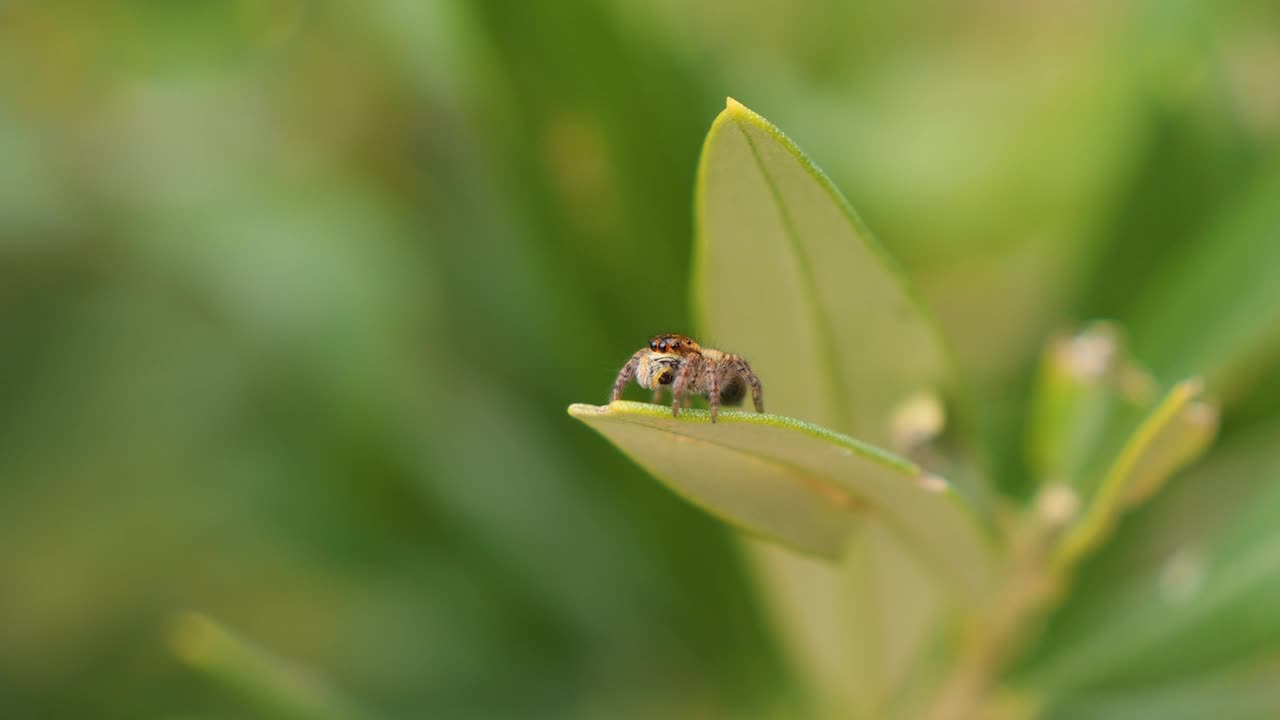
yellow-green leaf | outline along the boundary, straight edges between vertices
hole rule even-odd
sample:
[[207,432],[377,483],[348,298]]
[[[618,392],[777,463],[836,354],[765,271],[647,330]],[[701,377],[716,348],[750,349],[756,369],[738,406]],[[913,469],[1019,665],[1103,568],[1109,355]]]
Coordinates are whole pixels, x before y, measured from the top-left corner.
[[1177,384],[1141,424],[1112,463],[1085,515],[1066,536],[1059,548],[1058,559],[1065,563],[1073,562],[1095,547],[1105,539],[1125,509],[1155,492],[1168,476],[1196,458],[1207,448],[1216,430],[1216,413],[1203,403],[1195,402],[1203,390],[1203,382],[1196,377]]
[[217,681],[239,695],[253,707],[253,717],[276,718],[283,720],[357,720],[370,717],[364,710],[342,695],[321,677],[300,666],[277,657],[243,638],[214,619],[202,613],[186,612],[176,616],[172,626],[170,640],[173,652],[185,664]]
[[1065,485],[1086,498],[1097,490],[1098,481],[1113,453],[1159,399],[1155,381],[1129,358],[1118,328],[1107,322],[1096,322],[1072,336],[1056,336],[1047,345],[1040,364],[1027,431],[1027,459],[1032,472],[1041,485]]
[[[1023,677],[1025,684],[1046,689],[1055,699],[1069,702],[1092,691],[1145,686],[1172,690],[1212,671],[1241,666],[1241,658],[1259,658],[1274,652],[1280,629],[1280,526],[1280,446],[1275,441],[1280,425],[1274,423],[1250,430],[1177,479],[1177,485],[1156,498],[1153,507],[1144,508],[1118,539],[1124,548],[1109,547],[1101,565],[1090,566],[1085,591],[1053,619],[1038,654]],[[1209,713],[1205,717],[1236,717]]]
[[894,447],[894,412],[924,393],[935,395],[950,384],[950,359],[932,323],[926,318],[886,254],[830,180],[788,137],[762,117],[730,98],[708,134],[701,159],[697,192],[697,245],[694,280],[699,326],[722,347],[746,355],[764,382],[769,410],[814,422],[885,447]]
[[[747,357],[763,382],[768,410],[814,422],[904,454],[923,450],[939,433],[949,433],[950,454],[928,453],[932,470],[945,473],[982,510],[988,498],[985,480],[976,471],[953,407],[943,401],[954,386],[949,356],[932,321],[925,315],[889,257],[826,175],[774,125],[730,98],[707,135],[700,164],[696,200],[695,306],[700,331],[709,342]],[[806,567],[789,567],[781,557],[760,566],[767,595],[786,608],[809,604],[807,625],[824,625],[842,636],[847,651],[833,653],[808,630],[788,621],[782,626],[803,667],[819,668],[818,676],[838,679],[820,689],[826,703],[844,703],[843,716],[861,708],[864,716],[876,716],[901,674],[895,671],[902,658],[913,654],[936,620],[933,606],[912,607],[909,614],[879,603],[846,622],[848,589],[856,585],[891,592],[903,578],[939,577],[938,563],[925,564],[915,552],[903,562],[918,565],[888,573],[873,553],[856,550],[841,569],[827,577]],[[815,586],[840,593],[842,601],[833,604],[789,583],[788,578],[799,572],[813,576]],[[880,667],[882,675],[860,682],[850,703],[850,665]],[[990,561],[986,552],[973,561],[985,569]]]
[[1204,376],[1208,386],[1228,404],[1244,400],[1256,378],[1280,359],[1280,161],[1273,160],[1268,170],[1204,236],[1203,241],[1189,244],[1170,270],[1152,284],[1152,290],[1139,299],[1130,324],[1133,329],[1135,350],[1151,364],[1159,378],[1168,380],[1196,373]]
[[881,248],[828,178],[774,125],[731,98],[708,133],[698,174],[698,252],[694,277],[701,327],[710,329],[715,340],[749,357],[769,389],[768,403],[777,411],[889,445],[891,411],[923,388],[938,388],[950,372],[945,350]]
[[909,461],[840,434],[792,418],[723,409],[714,425],[706,411],[688,410],[673,419],[670,408],[634,402],[616,402],[608,406],[572,405],[569,413],[591,426],[683,497],[734,525],[804,551],[829,558],[842,556],[858,518],[873,517],[895,535],[929,569],[970,599],[984,595],[991,575],[989,539],[969,509],[944,479],[928,474]]

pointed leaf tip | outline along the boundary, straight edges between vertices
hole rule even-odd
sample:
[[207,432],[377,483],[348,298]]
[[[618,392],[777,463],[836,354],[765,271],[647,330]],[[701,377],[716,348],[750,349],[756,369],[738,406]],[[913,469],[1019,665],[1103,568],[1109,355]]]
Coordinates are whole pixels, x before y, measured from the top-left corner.
[[[955,375],[940,333],[886,253],[828,177],[774,124],[730,97],[708,134],[700,163],[696,199],[697,224],[694,280],[699,328],[747,359],[768,387],[770,407],[787,416],[803,418],[882,446],[893,446],[892,414],[904,401],[924,391],[954,397]],[[771,378],[789,378],[786,386],[769,384]]]
[[1095,548],[1111,533],[1121,514],[1136,504],[1150,498],[1173,473],[1192,462],[1206,450],[1216,434],[1218,415],[1213,405],[1197,401],[1205,386],[1200,377],[1192,377],[1175,385],[1139,425],[1113,460],[1086,514],[1063,540],[1057,552],[1058,560],[1063,565],[1073,563]]

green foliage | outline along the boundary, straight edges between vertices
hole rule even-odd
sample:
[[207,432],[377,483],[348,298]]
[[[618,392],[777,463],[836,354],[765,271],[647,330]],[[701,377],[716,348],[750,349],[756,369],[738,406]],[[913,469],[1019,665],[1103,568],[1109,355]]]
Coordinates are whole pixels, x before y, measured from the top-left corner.
[[[967,449],[933,444],[948,417],[936,391],[953,375],[940,344],[879,248],[830,181],[788,138],[762,118],[731,99],[707,135],[697,191],[699,240],[694,282],[706,334],[751,357],[774,407],[894,446],[919,458],[918,463],[792,417],[728,411],[716,425],[700,410],[673,417],[667,408],[635,403],[570,407],[570,414],[586,422],[686,499],[737,526],[825,559],[841,569],[823,569],[797,557],[752,547],[760,580],[778,609],[794,662],[810,674],[820,714],[865,717],[1022,717],[1080,706],[1070,693],[1143,664],[1175,675],[1187,665],[1177,647],[1194,647],[1225,664],[1280,631],[1280,616],[1261,599],[1276,591],[1274,488],[1205,550],[1177,549],[1152,587],[1139,588],[1109,611],[1124,624],[1051,646],[1031,674],[1006,685],[1044,617],[1057,605],[1070,605],[1076,567],[1109,540],[1126,512],[1151,500],[1171,476],[1206,452],[1218,428],[1217,409],[1201,400],[1203,380],[1183,380],[1157,400],[1154,379],[1125,353],[1116,328],[1101,324],[1050,344],[1041,363],[1027,436],[1029,461],[1041,487],[1031,504],[1001,501],[996,538],[983,533],[981,520],[942,477],[920,468],[969,468],[946,454],[968,455]],[[1189,701],[1226,711],[1236,705],[1213,681]],[[1243,636],[1220,629],[1246,613],[1252,617]],[[835,603],[805,603],[807,592],[840,597]],[[815,634],[814,612],[819,620],[835,640]],[[1267,236],[1267,227],[1252,226],[1250,238]],[[937,645],[928,639],[958,636],[961,640]],[[912,596],[943,598],[922,603],[905,600]],[[1276,707],[1253,703],[1248,713]]]
[[569,413],[592,426],[688,500],[734,524],[802,550],[837,560],[844,554],[853,527],[861,517],[884,526],[962,594],[981,599],[989,583],[991,551],[977,520],[943,479],[925,474],[909,461],[813,425],[778,416],[726,410],[713,426],[706,411],[689,410],[680,418],[673,418],[667,408],[621,402],[602,408],[575,404]]
[[1120,449],[1101,478],[1096,492],[1089,499],[1084,516],[1061,541],[1057,554],[1061,562],[1072,563],[1105,540],[1123,511],[1150,498],[1172,474],[1200,456],[1212,441],[1217,425],[1216,414],[1211,407],[1195,402],[1204,387],[1200,379],[1191,379],[1174,386],[1163,400],[1157,404]]
[[171,633],[171,641],[175,655],[194,668],[203,672],[240,694],[253,706],[256,715],[280,719],[356,720],[367,716],[312,673],[291,665],[258,649],[209,617],[195,613],[186,613],[175,618]]
[[841,432],[858,433],[874,444],[890,444],[894,409],[916,394],[935,391],[949,376],[950,368],[938,336],[922,317],[896,272],[888,270],[885,253],[827,177],[777,128],[732,99],[711,126],[703,151],[696,194],[697,234],[694,285],[699,325],[720,343],[750,358],[759,375],[796,380],[770,385],[769,403],[778,413],[808,418]]
[[[982,697],[1005,717],[1275,717],[1277,683],[1272,548],[1280,395],[1275,234],[1280,143],[1276,3],[929,4],[807,0],[784,4],[615,0],[326,3],[307,0],[65,3],[0,1],[0,718],[442,717],[451,719],[925,717],[946,698]],[[682,499],[563,407],[604,401],[617,368],[648,336],[672,330],[747,356],[762,374],[768,411],[827,429],[813,434],[753,421],[709,424],[626,403],[589,419],[630,442],[661,442],[648,421],[682,434],[747,432],[769,452],[895,512],[843,511],[778,529],[821,538],[826,557],[735,530]],[[662,478],[766,524],[773,516],[716,474],[679,475]],[[1096,378],[1059,363],[1102,336],[1116,347]],[[720,184],[698,183],[701,145],[722,161]],[[1046,576],[1044,558],[1074,533],[1080,547]],[[790,507],[826,503],[760,477]],[[718,118],[729,93],[780,124],[798,143],[739,105]],[[1198,462],[1176,471],[1216,425],[1220,436]],[[1190,377],[1203,378],[1203,394],[1169,393]],[[1158,406],[1186,403],[1170,422]],[[834,465],[811,468],[809,449]]]

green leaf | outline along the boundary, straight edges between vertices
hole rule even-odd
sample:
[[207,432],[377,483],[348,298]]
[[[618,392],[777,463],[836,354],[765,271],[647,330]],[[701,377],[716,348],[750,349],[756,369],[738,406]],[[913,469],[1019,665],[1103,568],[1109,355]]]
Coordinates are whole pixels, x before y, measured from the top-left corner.
[[945,597],[938,592],[937,578],[925,572],[898,539],[882,524],[869,522],[857,527],[843,571],[847,638],[853,659],[846,667],[845,684],[857,689],[852,705],[860,710],[859,717],[874,718],[899,717],[919,717],[924,710],[911,704],[922,700],[925,693],[911,683],[922,679],[922,657],[935,628],[935,620],[944,612]]
[[1209,449],[1217,433],[1219,418],[1217,407],[1209,403],[1192,400],[1181,407],[1165,427],[1152,438],[1147,448],[1131,468],[1120,498],[1123,507],[1133,507],[1149,500],[1174,473],[1195,461]]
[[1150,687],[1132,688],[1095,693],[1079,693],[1059,699],[1055,705],[1045,709],[1042,716],[1048,720],[1073,720],[1079,718],[1094,720],[1202,720],[1206,718],[1229,718],[1233,720],[1273,720],[1280,715],[1280,668],[1273,661],[1268,667],[1248,667],[1225,674],[1218,673]]
[[1173,682],[1184,676],[1238,663],[1256,653],[1273,653],[1280,636],[1280,565],[1280,463],[1274,452],[1271,464],[1254,468],[1267,483],[1220,537],[1206,544],[1189,543],[1170,555],[1137,587],[1127,588],[1104,609],[1090,617],[1084,632],[1057,633],[1057,645],[1029,676],[1031,682],[1067,699],[1082,689]]
[[572,405],[568,412],[595,429],[683,497],[732,524],[806,552],[833,559],[842,556],[858,519],[869,516],[884,524],[929,569],[970,600],[984,596],[991,576],[989,538],[949,484],[906,460],[843,435],[787,417],[729,410],[722,410],[715,425],[704,410],[687,410],[674,419],[669,408],[635,402],[616,402],[608,406]]
[[[825,174],[774,125],[730,98],[714,122],[703,147],[696,194],[695,306],[699,328],[709,342],[747,357],[764,383],[766,409],[813,422],[896,451],[928,458],[933,469],[949,476],[981,510],[987,499],[985,479],[975,475],[956,410],[943,404],[944,394],[955,389],[950,359],[938,333],[885,252]],[[910,551],[903,562],[913,567],[887,568],[878,527],[861,531],[843,568],[822,574],[796,559],[757,557],[766,595],[783,610],[781,628],[797,662],[821,679],[819,691],[829,715],[879,717],[903,677],[902,665],[916,654],[938,618],[935,605],[891,605],[866,596],[862,614],[850,614],[858,602],[850,595],[873,587],[884,593],[938,580],[943,569]],[[960,553],[955,559],[988,574],[994,552],[984,545],[981,551]],[[951,456],[939,455],[929,443],[945,429],[953,446]],[[812,597],[812,589],[840,596],[839,602]],[[859,669],[877,669],[851,684],[848,677]],[[892,546],[910,547],[891,527]],[[811,580],[803,588],[791,581],[798,575]],[[832,633],[842,640],[833,651]]]
[[842,566],[835,566],[763,541],[745,542],[746,557],[756,574],[763,579],[758,592],[778,631],[778,640],[796,675],[816,703],[812,716],[878,719],[918,717],[920,713],[901,707],[903,697],[919,699],[925,694],[911,684],[920,670],[919,660],[933,635],[935,618],[948,598],[936,577],[921,570],[921,564],[892,530],[873,517],[861,517],[854,528]]
[[803,419],[902,451],[915,427],[894,427],[894,419],[918,397],[935,398],[952,384],[950,359],[933,324],[927,319],[885,252],[824,173],[782,131],[731,98],[715,120],[704,144],[696,193],[697,227],[694,285],[699,324],[709,339],[748,358],[765,385],[766,406],[774,412]]
[[[1275,443],[1276,427],[1263,427],[1251,438],[1236,442],[1179,481],[1185,497],[1148,518],[1141,532],[1125,534],[1125,543],[1138,547],[1145,564],[1113,569],[1105,592],[1052,628],[1046,653],[1030,673],[1031,680],[1066,698],[1081,689],[1172,682],[1184,676],[1236,664],[1256,653],[1273,652],[1280,637],[1280,606],[1273,600],[1280,595],[1280,446]],[[1180,517],[1196,523],[1197,515],[1220,515],[1222,503],[1235,511],[1189,533],[1180,532]],[[1238,486],[1242,481],[1249,486],[1242,495]]]
[[1110,460],[1158,399],[1154,381],[1128,357],[1118,329],[1108,323],[1098,321],[1074,336],[1054,338],[1048,343],[1040,363],[1027,434],[1027,455],[1030,468],[1041,485],[1067,485],[1082,497],[1088,498],[1096,491],[1099,478]]
[[1073,616],[1093,603],[1105,608],[1107,600],[1117,592],[1149,581],[1158,569],[1154,560],[1169,557],[1190,545],[1205,547],[1224,534],[1235,521],[1240,509],[1253,501],[1268,483],[1267,468],[1280,468],[1280,417],[1268,423],[1239,428],[1222,443],[1216,443],[1205,459],[1172,479],[1168,486],[1124,520],[1113,540],[1083,568],[1085,575],[1071,606]]
[[1141,357],[1150,362],[1158,377],[1166,380],[1201,373],[1209,386],[1229,403],[1239,400],[1249,391],[1251,383],[1280,357],[1280,160],[1266,176],[1198,242],[1188,244],[1175,266],[1139,303],[1133,318],[1135,348]]
[[170,634],[171,648],[180,661],[216,680],[248,701],[255,711],[254,717],[278,718],[282,720],[358,720],[370,716],[320,677],[303,668],[277,657],[254,645],[212,618],[201,613],[187,612],[178,615],[173,622]]
[[1151,496],[1170,475],[1196,458],[1207,448],[1216,432],[1217,412],[1195,401],[1203,389],[1203,382],[1196,377],[1175,386],[1140,425],[1113,461],[1085,515],[1070,531],[1059,546],[1056,555],[1060,563],[1071,564],[1105,540],[1123,512],[1134,504]]
[[[1082,688],[1108,688],[1137,683],[1144,674],[1157,683],[1170,681],[1148,667],[1155,662],[1209,670],[1213,659],[1180,650],[1167,658],[1159,651],[1153,659],[1144,651],[1122,658],[1127,635],[1146,614],[1184,608],[1207,588],[1209,562],[1214,554],[1230,563],[1223,539],[1241,526],[1242,509],[1248,506],[1272,515],[1272,527],[1280,527],[1280,506],[1259,501],[1280,478],[1280,421],[1232,434],[1225,443],[1216,446],[1206,459],[1177,476],[1151,500],[1126,517],[1111,540],[1079,569],[1070,602],[1056,610],[1025,670],[1031,685],[1047,685],[1069,695]],[[1224,634],[1241,633],[1259,644],[1263,640],[1225,614],[1206,621]],[[1111,644],[1091,641],[1096,637],[1108,637]],[[1258,607],[1279,610],[1272,602]]]

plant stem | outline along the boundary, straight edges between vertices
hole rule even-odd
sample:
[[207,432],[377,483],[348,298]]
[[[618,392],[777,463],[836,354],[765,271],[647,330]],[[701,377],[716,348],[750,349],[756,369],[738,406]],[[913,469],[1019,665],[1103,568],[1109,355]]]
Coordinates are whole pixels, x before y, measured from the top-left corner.
[[1016,534],[1007,580],[996,594],[992,603],[980,613],[971,625],[953,672],[944,682],[927,716],[931,720],[971,720],[988,715],[1000,675],[1026,641],[1030,629],[1059,598],[1066,580],[1065,570],[1058,564],[1050,561],[1063,529],[1075,512],[1056,512],[1053,493],[1072,492],[1063,488],[1047,488],[1037,503],[1041,510],[1032,526]]

